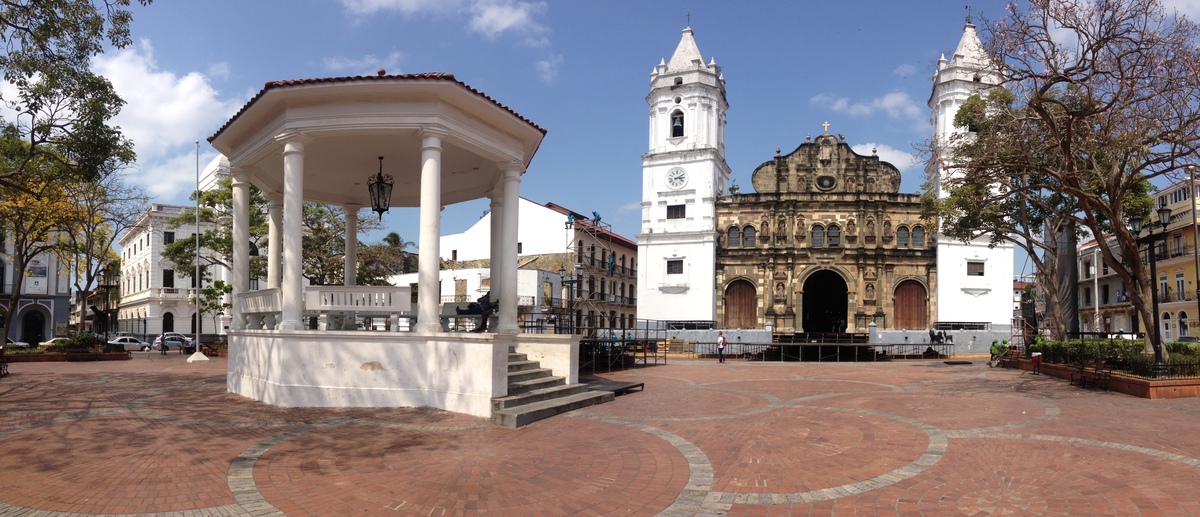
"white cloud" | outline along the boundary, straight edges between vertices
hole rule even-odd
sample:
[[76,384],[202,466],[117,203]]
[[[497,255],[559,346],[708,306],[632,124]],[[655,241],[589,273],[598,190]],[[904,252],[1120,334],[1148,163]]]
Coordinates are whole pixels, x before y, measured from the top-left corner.
[[225,79],[229,77],[231,73],[230,68],[227,62],[221,62],[219,63],[215,63],[209,66],[208,73],[209,76],[217,78]]
[[349,58],[340,56],[327,58],[323,61],[327,69],[337,72],[347,71],[352,75],[373,75],[381,68],[386,70],[388,74],[401,74],[399,63],[403,57],[402,52],[394,51],[381,58],[371,54],[358,58]]
[[511,0],[477,0],[470,8],[471,15],[470,28],[492,39],[506,32],[511,32],[526,35],[525,43],[532,46],[545,46],[549,42],[543,35],[549,30],[534,20],[535,15],[541,15],[546,9],[546,4],[542,2],[515,2]]
[[881,160],[890,163],[899,169],[902,173],[919,165],[917,156],[915,154],[896,149],[888,145],[867,142],[850,146],[852,150],[861,155],[871,155],[873,151],[879,156]]
[[1187,15],[1193,21],[1200,19],[1200,0],[1163,0],[1162,4],[1168,14],[1175,12]]
[[914,65],[909,64],[905,63],[898,66],[892,71],[892,75],[904,78],[912,75],[916,73],[917,69]]
[[864,102],[851,102],[848,98],[834,96],[829,94],[820,94],[810,98],[810,104],[817,105],[824,105],[834,111],[846,113],[852,116],[867,116],[882,112],[886,113],[889,118],[922,120],[926,118],[926,111],[905,92],[893,92]]
[[550,56],[545,60],[539,61],[534,64],[540,79],[546,83],[551,83],[557,77],[559,68],[563,62],[563,56],[556,54]]
[[126,103],[120,114],[112,121],[134,143],[139,163],[129,174],[132,180],[145,186],[152,194],[168,198],[185,197],[194,189],[195,173],[195,141],[205,139],[213,129],[221,126],[242,104],[241,100],[224,98],[210,85],[207,77],[196,71],[181,76],[171,71],[159,70],[153,58],[153,49],[148,41],[141,41],[138,45],[114,53],[100,55],[93,60],[92,67],[95,72],[106,77]]

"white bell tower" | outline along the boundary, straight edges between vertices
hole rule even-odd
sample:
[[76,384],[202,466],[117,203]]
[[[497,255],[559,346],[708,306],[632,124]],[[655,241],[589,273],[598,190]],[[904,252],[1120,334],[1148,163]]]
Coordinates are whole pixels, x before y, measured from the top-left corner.
[[[1014,246],[1006,242],[989,249],[986,237],[967,243],[945,237],[939,232],[937,240],[937,322],[989,322],[994,330],[1008,330],[1014,310],[1012,293]],[[942,166],[954,161],[950,139],[966,130],[954,127],[953,120],[959,109],[972,94],[986,95],[989,89],[1001,83],[1003,78],[984,51],[973,24],[968,20],[951,60],[941,57],[933,79],[934,84],[928,105],[932,111],[934,156],[925,169],[937,186],[938,199],[949,196],[942,189],[943,179],[955,172]]]
[[670,60],[660,62],[651,73],[651,90],[646,99],[649,105],[649,151],[643,157],[642,229],[638,236],[638,318],[662,320],[715,320],[715,258],[718,230],[715,226],[715,201],[727,191],[730,172],[724,153],[725,114],[728,108],[724,78],[714,60],[705,63],[693,37],[693,30],[689,27],[682,30],[682,38]]

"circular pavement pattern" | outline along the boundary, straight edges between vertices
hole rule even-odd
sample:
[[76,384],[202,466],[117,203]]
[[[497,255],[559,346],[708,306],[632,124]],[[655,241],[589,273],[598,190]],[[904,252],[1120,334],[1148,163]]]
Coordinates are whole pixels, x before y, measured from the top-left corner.
[[[255,481],[266,501],[287,514],[304,515],[392,515],[397,511],[407,514],[436,515],[456,511],[485,511],[513,515],[569,515],[592,507],[606,514],[654,514],[666,508],[675,499],[663,495],[681,492],[689,475],[686,462],[665,442],[651,438],[631,441],[619,428],[603,423],[580,419],[564,419],[561,426],[538,426],[517,433],[485,428],[444,434],[408,430],[390,430],[349,424],[307,433],[275,446],[260,458],[255,468]],[[562,432],[574,438],[563,441]]]
[[182,356],[145,355],[120,364],[67,364],[21,366],[0,385],[0,514],[76,517],[88,515],[282,516],[329,515],[805,515],[830,514],[961,515],[1200,515],[1200,434],[1200,399],[1145,400],[1117,394],[1081,390],[1059,379],[972,365],[949,366],[933,361],[855,364],[683,361],[602,375],[607,379],[646,382],[646,390],[514,430],[492,426],[483,419],[428,409],[311,409],[271,407],[224,392],[225,361],[188,365]]

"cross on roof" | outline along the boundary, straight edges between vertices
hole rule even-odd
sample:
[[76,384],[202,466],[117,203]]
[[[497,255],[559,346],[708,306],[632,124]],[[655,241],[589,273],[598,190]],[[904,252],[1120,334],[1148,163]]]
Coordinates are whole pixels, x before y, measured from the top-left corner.
[[824,134],[828,134],[828,128],[830,125],[827,121],[822,124],[822,125],[824,129]]

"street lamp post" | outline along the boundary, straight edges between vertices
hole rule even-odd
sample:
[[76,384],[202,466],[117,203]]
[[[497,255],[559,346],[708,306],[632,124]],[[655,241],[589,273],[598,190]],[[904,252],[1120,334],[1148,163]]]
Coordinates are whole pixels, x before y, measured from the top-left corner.
[[[1148,235],[1146,239],[1149,244],[1148,251],[1150,255],[1152,305],[1153,319],[1152,317],[1153,330],[1151,334],[1152,344],[1155,356],[1152,372],[1152,376],[1156,378],[1165,378],[1169,376],[1169,371],[1163,359],[1159,309],[1159,289],[1157,283],[1156,253],[1153,244],[1160,238],[1165,238],[1172,209],[1162,206],[1157,209],[1160,231],[1158,236],[1154,234],[1154,223],[1148,227]],[[1139,216],[1135,216],[1130,219],[1130,226],[1134,233],[1139,236],[1143,226],[1143,219]]]
[[568,287],[568,295],[569,301],[566,309],[568,322],[567,328],[569,334],[574,334],[574,325],[575,321],[574,310],[574,305],[575,287],[579,280],[577,275],[568,280],[565,268],[561,267],[559,270],[561,283]]

